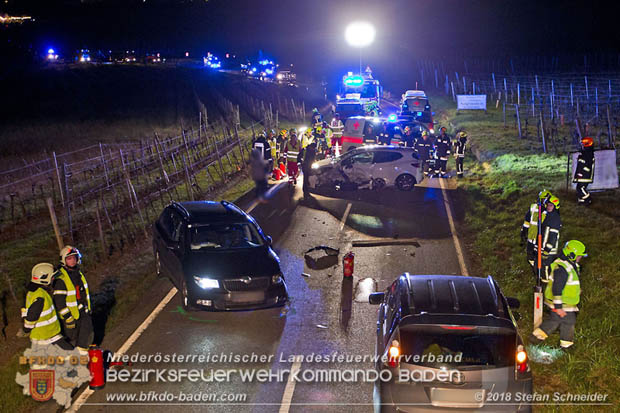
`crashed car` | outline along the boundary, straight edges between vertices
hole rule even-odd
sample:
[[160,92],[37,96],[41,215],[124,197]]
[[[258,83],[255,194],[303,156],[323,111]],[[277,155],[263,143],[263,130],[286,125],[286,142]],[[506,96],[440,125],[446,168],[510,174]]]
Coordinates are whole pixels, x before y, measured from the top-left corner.
[[393,186],[404,191],[412,190],[414,186],[422,181],[423,175],[418,155],[412,148],[395,146],[368,145],[350,150],[339,157],[331,158],[319,161],[312,165],[312,174],[309,178],[310,188],[329,187],[340,188],[344,187],[378,189],[389,186]]

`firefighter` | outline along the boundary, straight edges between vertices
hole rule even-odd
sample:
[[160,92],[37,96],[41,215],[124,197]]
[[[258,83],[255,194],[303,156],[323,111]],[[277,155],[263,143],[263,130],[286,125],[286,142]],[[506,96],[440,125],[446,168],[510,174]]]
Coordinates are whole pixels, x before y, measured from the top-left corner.
[[338,145],[340,148],[342,145],[342,138],[344,129],[344,125],[340,118],[339,113],[336,113],[330,124],[330,128],[333,133],[332,142],[332,146]]
[[404,135],[403,133],[402,139],[405,145],[405,147],[409,147],[413,148],[416,140],[412,130],[410,126],[405,126],[404,131]]
[[253,145],[253,149],[258,149],[263,156],[264,159],[267,163],[270,169],[273,161],[271,153],[271,148],[265,132],[261,132],[257,139],[255,141]]
[[287,173],[289,177],[289,183],[296,185],[299,172],[298,165],[298,159],[300,155],[301,149],[301,145],[297,138],[296,131],[293,129],[291,129],[289,139],[286,143],[284,153],[285,151],[287,162]]
[[[536,250],[535,246],[537,241],[538,226],[538,209],[540,204],[544,205],[547,199],[552,195],[550,191],[545,189],[538,194],[538,201],[531,204],[526,214],[521,230],[521,246],[526,245],[526,254],[527,260],[534,272],[535,277],[537,273],[535,264],[537,258],[536,255]],[[543,205],[542,217],[543,221],[547,213]]]
[[457,178],[463,178],[464,170],[463,166],[465,154],[467,139],[467,133],[464,131],[462,131],[457,134],[456,139],[454,143],[454,155],[456,163],[457,173]]
[[422,169],[425,176],[429,176],[429,164],[433,145],[428,135],[428,131],[422,131],[421,139],[418,139],[415,145],[415,149],[418,154],[419,158],[422,163]]
[[578,205],[582,205],[589,206],[592,202],[591,195],[587,189],[588,185],[593,182],[594,176],[595,158],[594,154],[593,139],[590,137],[584,137],[581,141],[581,145],[582,147],[577,160],[577,165],[575,170],[575,174],[573,178],[573,183],[576,183],[577,197]]
[[565,245],[559,256],[551,264],[551,276],[544,294],[544,302],[552,310],[538,328],[534,330],[529,339],[531,343],[537,344],[545,340],[559,328],[560,334],[560,348],[569,349],[574,343],[576,316],[579,310],[578,305],[580,301],[580,262],[583,257],[587,257],[585,244],[577,240],[570,240]]
[[388,124],[387,122],[383,122],[383,127],[377,137],[378,143],[378,144],[383,145],[390,145],[391,143],[391,134],[389,130],[388,129]]
[[32,343],[39,345],[46,345],[53,344],[65,350],[72,350],[73,346],[61,335],[61,326],[50,293],[50,288],[55,272],[53,265],[49,263],[39,263],[32,268],[31,276],[31,280],[27,286],[27,290],[25,308],[22,308],[23,328],[18,330],[17,336],[22,337],[29,336]]
[[315,106],[312,111],[312,123],[313,127],[319,126],[322,122],[322,116],[318,109]]
[[435,139],[434,144],[435,152],[438,159],[435,169],[435,175],[438,177],[446,177],[447,167],[447,161],[450,154],[450,149],[451,141],[449,137],[446,133],[446,128],[442,126],[440,135]]
[[81,354],[87,354],[88,347],[92,342],[94,333],[91,315],[91,302],[88,284],[80,268],[81,262],[81,255],[78,249],[67,245],[60,251],[60,258],[61,266],[53,282],[53,299],[61,320],[65,335],[79,350]]
[[[543,202],[544,214],[541,225],[542,243],[541,255],[542,261],[541,282],[547,283],[550,276],[550,265],[555,259],[559,252],[560,233],[562,225],[559,212],[560,202],[556,196],[550,194]],[[537,257],[538,251],[538,244],[534,241],[534,257]],[[537,227],[533,237],[537,238]]]

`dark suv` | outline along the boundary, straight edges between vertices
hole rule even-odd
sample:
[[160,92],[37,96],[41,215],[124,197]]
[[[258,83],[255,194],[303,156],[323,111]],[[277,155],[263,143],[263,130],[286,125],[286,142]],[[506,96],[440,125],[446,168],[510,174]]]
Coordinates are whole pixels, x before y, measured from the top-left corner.
[[183,308],[188,309],[198,308],[220,310],[249,309],[283,305],[287,302],[288,296],[278,257],[271,247],[271,237],[265,235],[254,219],[232,203],[227,202],[197,201],[193,202],[174,202],[167,206],[153,226],[153,245],[158,275],[166,275],[181,292]]
[[492,277],[484,278],[461,276],[429,275],[411,275],[405,272],[386,291],[370,294],[370,304],[380,304],[377,324],[376,369],[385,375],[385,380],[376,380],[375,402],[380,412],[438,412],[531,411],[531,407],[525,401],[532,391],[532,377],[522,339],[518,334],[516,322],[508,307],[518,308],[519,302],[513,298],[506,299]]

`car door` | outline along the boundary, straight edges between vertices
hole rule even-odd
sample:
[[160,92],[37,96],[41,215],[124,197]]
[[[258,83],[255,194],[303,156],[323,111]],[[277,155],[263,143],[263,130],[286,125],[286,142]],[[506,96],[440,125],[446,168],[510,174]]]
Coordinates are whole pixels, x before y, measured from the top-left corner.
[[350,181],[358,184],[368,182],[372,176],[372,167],[373,151],[362,151],[362,152],[355,154],[342,163],[343,172],[346,174]]
[[169,254],[169,260],[171,273],[175,283],[179,286],[182,286],[182,280],[184,276],[183,271],[183,259],[185,255],[186,242],[186,224],[182,217],[178,212],[173,210],[171,215],[173,228],[171,235],[171,241],[170,248],[168,248]]
[[401,153],[395,150],[379,150],[374,152],[371,172],[373,179],[383,179],[388,184],[393,184],[398,175],[403,172],[398,166],[397,162],[404,157]]

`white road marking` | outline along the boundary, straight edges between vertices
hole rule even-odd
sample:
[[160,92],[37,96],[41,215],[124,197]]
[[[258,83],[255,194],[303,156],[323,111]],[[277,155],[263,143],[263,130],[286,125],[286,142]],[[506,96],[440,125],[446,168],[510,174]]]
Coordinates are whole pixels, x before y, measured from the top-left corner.
[[[270,197],[271,199],[272,194],[276,192],[283,186],[288,184],[288,182],[282,182],[278,184],[275,184],[277,185],[271,187],[265,194],[265,198],[269,199]],[[257,200],[253,200],[249,207],[246,209],[246,213],[250,213],[261,203]]]
[[304,356],[298,355],[292,365],[290,374],[284,392],[280,406],[279,413],[288,413],[290,408],[295,387],[296,382],[293,378],[301,368],[301,362]]
[[342,231],[344,228],[344,226],[348,218],[349,213],[351,209],[352,205],[351,203],[348,203],[343,216],[341,220],[339,231]]
[[277,211],[277,209],[274,209],[267,217],[267,219],[269,219],[274,216]]
[[457,236],[453,218],[449,199],[447,195],[444,180],[440,178],[439,181],[446,210],[448,218],[450,228],[458,259],[461,272],[462,275],[468,276],[469,274],[467,268],[465,264],[464,256],[461,247],[460,242]]
[[[142,323],[116,352],[115,355],[121,355],[126,353],[153,321],[163,309],[171,300],[177,292],[176,287],[173,287],[157,306]],[[80,408],[94,392],[94,391],[87,387],[75,401],[67,412],[73,413],[78,411]]]

